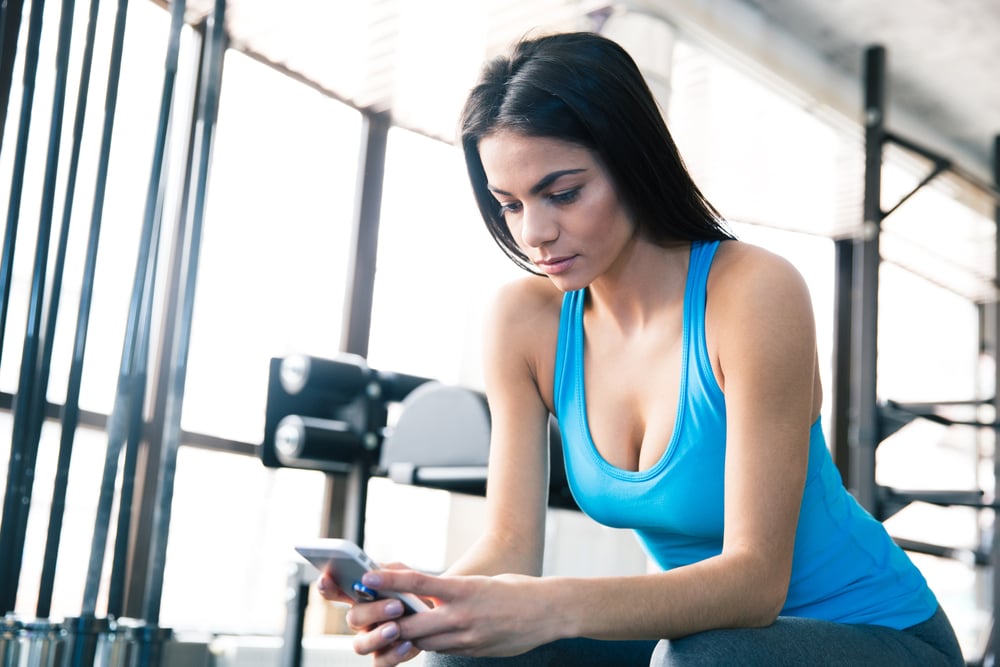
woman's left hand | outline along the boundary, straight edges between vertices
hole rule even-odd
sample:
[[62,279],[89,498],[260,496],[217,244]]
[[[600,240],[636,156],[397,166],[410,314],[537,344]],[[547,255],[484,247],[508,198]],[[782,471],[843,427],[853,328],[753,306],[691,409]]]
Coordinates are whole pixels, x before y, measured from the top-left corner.
[[413,571],[381,570],[366,575],[362,581],[367,586],[384,593],[391,591],[411,593],[434,601],[434,609],[398,619],[401,638],[422,650],[466,656],[508,656],[517,655],[567,635],[559,625],[563,615],[552,604],[551,597],[542,590],[541,579],[522,575],[476,576],[434,576]]

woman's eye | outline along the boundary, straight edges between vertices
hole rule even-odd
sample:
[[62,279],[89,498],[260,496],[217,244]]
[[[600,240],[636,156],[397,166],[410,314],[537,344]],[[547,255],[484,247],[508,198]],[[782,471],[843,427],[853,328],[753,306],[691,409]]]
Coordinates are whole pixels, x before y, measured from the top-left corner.
[[501,214],[513,213],[518,212],[521,208],[521,204],[518,202],[502,203],[501,201],[500,208]]
[[572,188],[574,189],[554,193],[549,196],[551,200],[558,204],[567,204],[576,200],[580,193],[580,188]]

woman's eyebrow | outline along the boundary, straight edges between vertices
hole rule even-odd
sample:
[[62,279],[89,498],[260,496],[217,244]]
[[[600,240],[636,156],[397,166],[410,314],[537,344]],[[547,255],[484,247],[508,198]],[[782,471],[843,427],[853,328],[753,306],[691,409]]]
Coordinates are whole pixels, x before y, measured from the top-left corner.
[[[561,177],[567,175],[585,172],[584,168],[559,170],[546,175],[542,178],[534,185],[530,188],[530,194],[536,195]],[[512,194],[489,184],[487,184],[487,188],[492,192],[504,195],[510,196]]]

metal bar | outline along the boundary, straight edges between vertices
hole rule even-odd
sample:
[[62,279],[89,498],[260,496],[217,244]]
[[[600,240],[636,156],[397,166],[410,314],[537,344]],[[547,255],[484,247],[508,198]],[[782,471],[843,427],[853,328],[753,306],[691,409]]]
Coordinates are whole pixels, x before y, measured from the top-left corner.
[[0,4],[0,149],[2,149],[3,133],[6,123],[10,92],[12,87],[14,66],[16,58],[17,41],[23,10],[23,0],[6,0]]
[[885,139],[911,152],[918,154],[935,163],[942,164],[945,170],[954,174],[959,178],[989,196],[1000,206],[1000,187],[989,183],[945,157],[936,152],[916,143],[893,132],[887,130]]
[[166,187],[165,179],[159,178],[153,211],[156,233],[151,237],[150,264],[146,273],[146,282],[142,294],[133,360],[129,406],[126,431],[125,456],[119,500],[119,511],[108,597],[108,615],[121,616],[124,610],[126,590],[126,575],[128,568],[128,552],[133,516],[132,508],[140,445],[144,434],[144,414],[148,377],[148,366],[154,290],[158,271],[159,244]]
[[[88,98],[99,4],[99,0],[91,0],[78,92],[71,153],[59,241],[54,268],[48,314],[39,374],[41,385],[38,395],[40,399],[33,404],[32,426],[32,439],[39,438],[44,416],[48,383],[69,234]],[[62,523],[69,464],[69,448],[64,447],[61,440],[58,457],[42,572],[36,611],[38,618],[49,617],[55,571],[56,558]]]
[[[364,139],[359,157],[354,226],[351,245],[348,290],[345,301],[344,322],[341,344],[342,351],[367,357],[370,332],[379,228],[388,134],[391,124],[389,114],[365,114],[363,125]],[[327,475],[326,496],[336,502],[325,507],[322,525],[327,527],[338,526],[350,532],[350,538],[363,544],[364,532],[364,502],[369,471],[359,470],[357,466],[350,476]],[[345,484],[347,493],[337,492],[332,487],[338,484]]]
[[843,480],[849,480],[851,450],[848,443],[849,415],[851,397],[852,321],[852,296],[854,245],[853,239],[841,239],[835,241],[834,346],[834,354],[831,433],[831,453]]
[[940,545],[897,537],[892,537],[896,544],[905,550],[959,561],[972,565],[986,565],[990,562],[988,555],[980,550]]
[[115,482],[121,450],[124,443],[130,407],[136,340],[141,322],[142,295],[147,281],[152,240],[158,230],[157,213],[161,210],[162,178],[170,116],[185,7],[184,0],[175,0],[171,7],[171,21],[165,65],[165,73],[154,153],[134,282],[124,340],[121,367],[113,410],[108,423],[108,445],[83,602],[83,616],[94,615],[103,568]]
[[[99,153],[91,223],[84,264],[75,338],[65,404],[61,409],[62,427],[48,538],[43,566],[43,582],[53,576],[65,503],[65,489],[68,482],[68,470],[76,430],[81,421],[79,403],[83,366],[92,300],[109,160],[124,37],[126,0],[119,0],[118,14],[116,18],[106,98],[102,141]],[[94,418],[84,412],[81,423],[93,424]],[[106,428],[108,420],[102,414],[99,428]]]
[[861,237],[855,240],[853,309],[851,426],[849,430],[849,443],[851,448],[849,488],[862,506],[877,516],[878,512],[875,473],[876,448],[879,442],[877,403],[877,317],[878,313],[879,243],[882,215],[880,206],[882,155],[885,138],[885,77],[886,63],[885,48],[873,45],[866,50],[864,63],[865,81],[865,144],[866,148],[865,171],[864,217]]
[[947,170],[950,164],[947,161],[936,162],[933,169],[909,192],[905,195],[893,206],[881,214],[883,220],[894,212],[919,191],[939,175]]
[[310,584],[305,576],[306,569],[304,564],[295,564],[290,568],[286,583],[286,605],[285,628],[283,635],[283,642],[278,663],[279,667],[297,667],[302,664],[302,638],[304,631],[305,614],[308,601]]
[[[12,446],[24,452],[23,464],[25,473],[22,482],[23,510],[17,536],[22,546],[27,522],[27,508],[30,504],[37,454],[46,398],[59,293],[65,259],[68,225],[62,231],[54,266],[55,273],[48,285],[50,293],[46,298],[46,276],[49,263],[56,183],[59,165],[74,11],[74,0],[63,0],[60,17],[56,62],[56,74],[42,192],[36,248],[18,391],[19,399],[16,403]],[[50,307],[49,328],[42,328],[43,311],[47,300]]]
[[[147,275],[149,281],[143,295],[142,314],[137,342],[131,393],[132,399],[129,416],[121,489],[119,497],[119,512],[108,597],[108,614],[116,617],[122,615],[125,602],[125,581],[128,563],[128,550],[132,517],[132,506],[140,442],[143,436],[144,418],[143,410],[148,376],[148,361],[154,287],[158,253],[154,246],[152,253],[152,265]],[[153,239],[158,240],[159,234]]]
[[[5,334],[13,267],[13,258],[16,241],[27,154],[27,144],[31,121],[35,84],[38,62],[39,43],[41,36],[44,0],[38,0],[32,3],[29,19],[23,76],[21,106],[15,154],[3,247],[0,257],[0,356],[2,356],[4,335]],[[0,539],[0,555],[5,553]],[[0,591],[0,602],[5,597]],[[16,470],[13,465],[8,472]],[[7,516],[6,505],[4,515]]]
[[146,582],[143,619],[150,623],[158,623],[159,616],[177,456],[181,435],[180,425],[196,285],[214,132],[219,102],[226,41],[225,24],[225,0],[215,0],[214,9],[206,24],[207,56],[202,73],[204,95],[201,101],[198,127],[198,159],[185,257],[185,273],[178,325],[174,332],[174,353],[169,371],[171,383],[166,405],[158,491],[158,501],[154,513],[150,569]]
[[[182,442],[184,446],[216,452],[259,458],[259,443],[253,443],[228,439],[208,434],[188,431],[182,431]],[[79,418],[78,425],[98,430],[105,430],[108,422],[108,416],[98,412],[78,410]],[[57,419],[66,407],[60,404],[46,403],[46,418]],[[13,394],[0,391],[0,410],[10,411],[14,402]],[[128,0],[118,0],[124,3]]]
[[358,185],[356,196],[356,212],[351,247],[348,277],[349,291],[345,300],[345,321],[340,350],[367,358],[371,321],[371,316],[375,278],[375,271],[388,130],[391,124],[388,114],[365,114],[363,123],[364,141],[359,158]]
[[[995,640],[995,631],[997,620],[1000,614],[1000,559],[1000,512],[994,512],[993,520],[992,541],[990,547],[990,555],[992,578],[992,626],[987,646],[984,652],[983,664],[993,664],[997,655]],[[1000,302],[995,301],[993,310],[992,335],[994,346],[994,390],[993,403],[995,415],[1000,415]],[[994,267],[996,276],[1000,278],[1000,199],[996,199],[994,211],[995,229],[995,258]],[[1000,431],[997,431],[994,441],[994,498],[1000,498],[1000,454]],[[993,176],[995,188],[1000,192],[1000,134],[993,138]]]
[[[194,94],[187,131],[188,139],[185,154],[185,165],[181,179],[181,190],[174,227],[170,262],[165,287],[166,292],[160,320],[161,333],[157,356],[157,369],[152,373],[157,380],[150,400],[152,407],[145,445],[145,454],[138,462],[136,477],[139,506],[136,512],[133,546],[126,569],[130,574],[126,581],[124,614],[130,617],[140,617],[143,613],[145,586],[149,571],[154,515],[158,499],[157,492],[164,431],[164,415],[171,382],[168,371],[173,353],[173,332],[176,327],[180,287],[182,281],[186,232],[185,222],[189,209],[198,140],[196,130],[203,91],[201,78],[197,75],[205,66],[208,45],[204,37],[204,26],[194,32],[200,41],[194,79]],[[182,434],[182,442],[189,442],[190,434]],[[256,456],[257,446],[253,446],[252,452]]]
[[[38,63],[38,54],[42,25],[44,0],[37,0],[32,6],[29,19],[23,76],[21,106],[14,163],[3,248],[0,254],[0,357],[2,353],[12,278],[13,261],[24,181],[24,174],[27,155],[27,144],[31,121],[34,92]],[[8,472],[19,470],[12,466]],[[0,554],[4,553],[0,540]]]
[[926,147],[896,133],[890,130],[886,129],[884,137],[886,142],[895,144],[910,152],[917,154],[931,162],[944,164],[950,168],[951,161],[946,158],[942,155]]

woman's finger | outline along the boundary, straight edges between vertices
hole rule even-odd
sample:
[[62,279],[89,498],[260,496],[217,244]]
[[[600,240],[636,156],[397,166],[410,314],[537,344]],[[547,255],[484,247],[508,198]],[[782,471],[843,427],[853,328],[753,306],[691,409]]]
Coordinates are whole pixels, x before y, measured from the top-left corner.
[[390,667],[412,659],[418,655],[421,651],[413,646],[410,641],[397,642],[397,643],[375,656],[375,667]]
[[383,652],[400,642],[400,628],[397,622],[391,621],[377,626],[368,631],[358,632],[353,639],[353,647],[355,652],[361,655],[368,655]]
[[413,594],[419,597],[430,598],[440,600],[449,600],[456,596],[461,583],[459,579],[425,574],[411,570],[379,570],[365,574],[361,582],[367,587],[383,592],[390,591]]
[[349,627],[356,632],[364,631],[402,616],[404,612],[404,605],[398,600],[389,598],[370,603],[357,603],[347,612],[346,619]]
[[324,599],[331,601],[352,604],[354,601],[341,590],[327,571],[323,571],[317,581],[317,590]]

